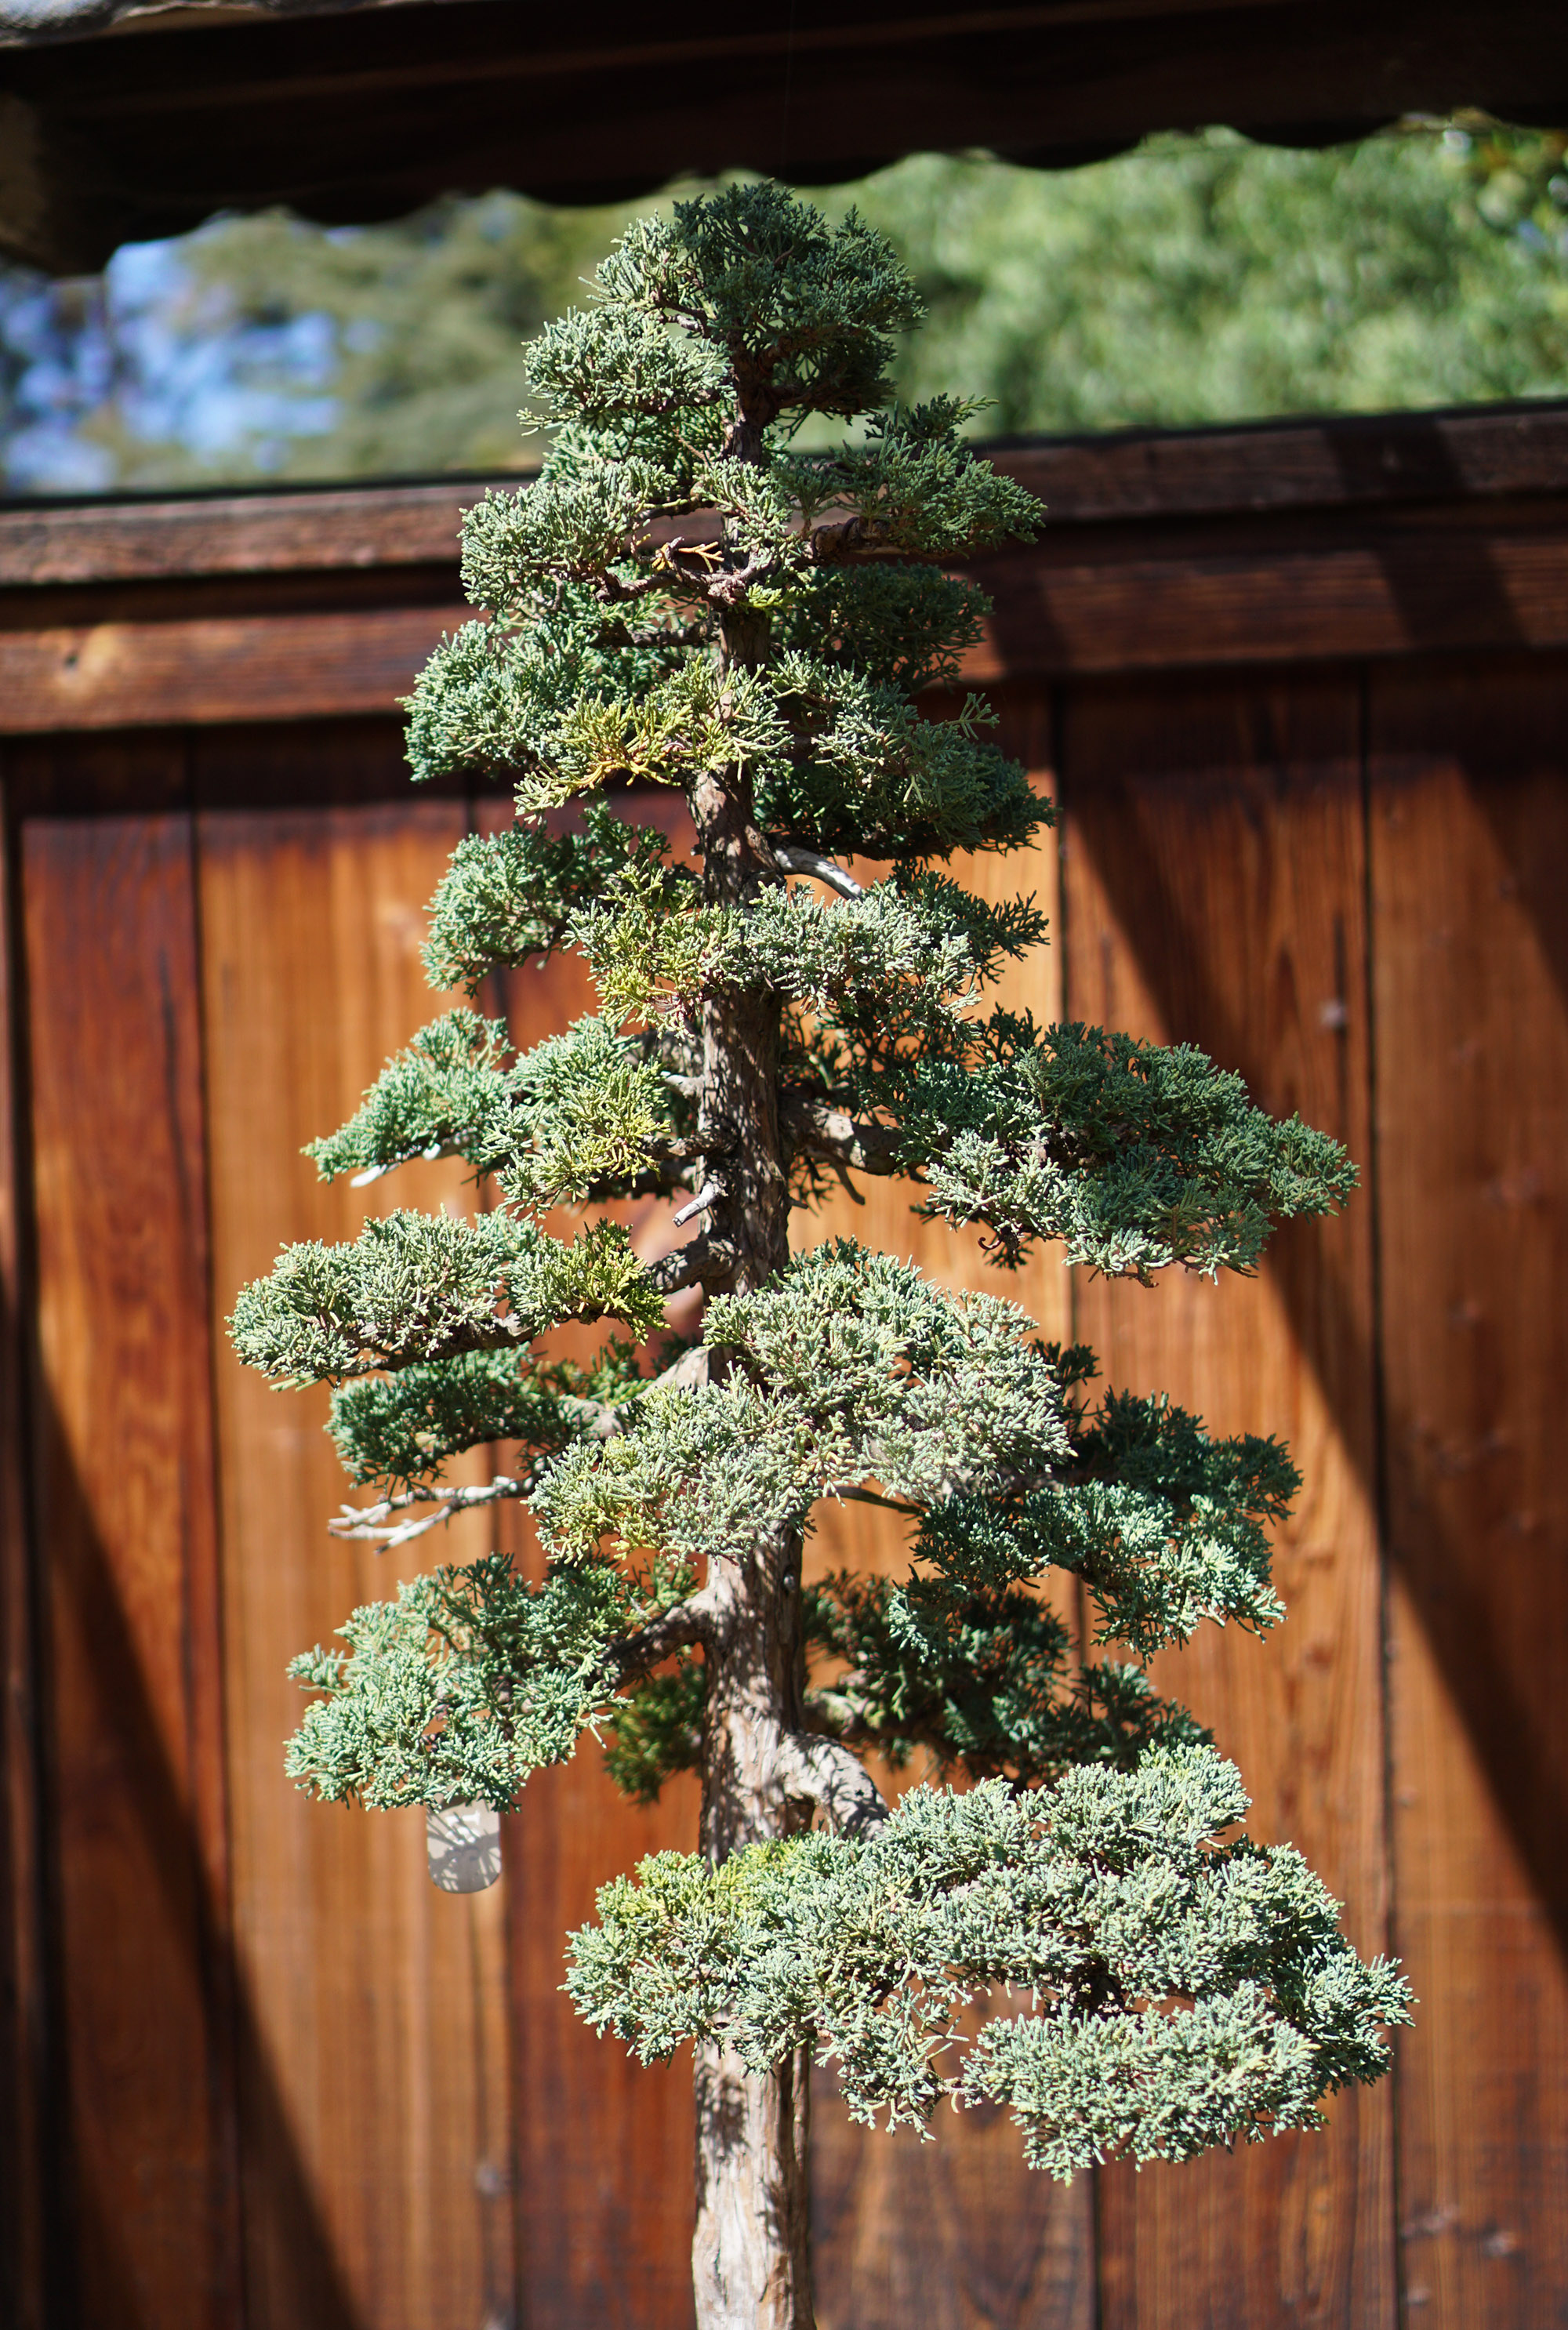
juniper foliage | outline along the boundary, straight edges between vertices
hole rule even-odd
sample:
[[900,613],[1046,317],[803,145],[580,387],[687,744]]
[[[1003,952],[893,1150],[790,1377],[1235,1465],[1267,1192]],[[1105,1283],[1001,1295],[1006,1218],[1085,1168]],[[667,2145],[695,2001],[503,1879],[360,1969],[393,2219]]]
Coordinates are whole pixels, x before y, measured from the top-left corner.
[[[1249,1809],[1236,1770],[1205,1748],[1153,1747],[1131,1772],[1077,1765],[1052,1785],[1021,1792],[994,1778],[962,1795],[916,1788],[873,1838],[854,1841],[816,1833],[750,1847],[716,1871],[700,1855],[658,1854],[601,1890],[599,1925],[577,1937],[569,1988],[581,2011],[649,2061],[664,2060],[685,2040],[715,2030],[760,2070],[797,2044],[817,2044],[855,2118],[925,2126],[940,2100],[1006,2103],[1022,2131],[1030,2164],[1063,2177],[1113,2153],[1141,2161],[1185,2158],[1212,2145],[1321,2123],[1324,2092],[1378,2076],[1384,2060],[1374,2025],[1403,2018],[1403,1983],[1388,1965],[1364,1966],[1337,1930],[1337,1906],[1295,1851],[1223,1838]],[[987,2020],[969,2040],[964,2009],[1003,1984],[1052,2008]]]
[[[928,1212],[978,1231],[1004,1273],[1040,1239],[1108,1274],[1250,1270],[1275,1221],[1331,1211],[1355,1181],[1334,1141],[1254,1109],[1241,1081],[1200,1055],[1079,1025],[1043,1027],[988,998],[1003,967],[1044,938],[1034,902],[984,903],[940,870],[955,850],[1016,848],[1051,820],[977,698],[935,720],[914,699],[973,639],[984,601],[940,564],[1036,529],[1039,508],[970,450],[962,404],[891,405],[886,368],[919,307],[889,248],[853,216],[836,230],[775,187],[708,195],[632,229],[598,274],[594,305],[546,331],[530,353],[530,394],[558,425],[538,483],[481,502],[465,529],[467,584],[486,610],[431,658],[410,706],[415,775],[486,769],[514,786],[516,823],[459,847],[431,909],[431,978],[468,985],[557,949],[586,959],[600,1009],[520,1056],[503,1020],[450,1009],[389,1064],[350,1122],[312,1149],[323,1175],[378,1176],[417,1156],[459,1154],[489,1195],[472,1222],[399,1211],[343,1247],[291,1247],[235,1307],[236,1346],[276,1380],[335,1384],[331,1429],[348,1471],[379,1497],[351,1527],[401,1540],[473,1501],[524,1500],[546,1555],[536,1586],[499,1558],[419,1579],[296,1665],[314,1698],[289,1757],[302,1786],[370,1804],[515,1804],[530,1774],[603,1731],[617,1781],[645,1802],[679,1768],[703,1775],[702,1851],[614,1880],[571,1954],[580,2009],[651,2058],[695,2042],[704,2171],[695,2261],[702,2322],[810,2319],[797,2109],[778,2109],[802,2048],[833,2057],[851,2110],[925,2122],[939,2098],[1008,2102],[1032,2162],[1062,2176],[1112,2154],[1166,2158],[1316,2120],[1325,2094],[1380,2072],[1403,1985],[1349,1951],[1325,1892],[1292,1852],[1225,1839],[1247,1808],[1238,1778],[1191,1717],[1153,1691],[1146,1662],[1204,1623],[1274,1624],[1269,1538],[1298,1482],[1274,1441],[1217,1438],[1167,1402],[1094,1390],[1093,1354],[1047,1344],[1013,1302],[933,1286],[914,1267],[841,1240],[791,1254],[788,1222],[834,1179],[904,1175]],[[802,1549],[824,1500],[861,1495],[895,1509],[909,1529],[908,1577],[802,1578]],[[600,1208],[642,1194],[681,1198],[696,1231],[650,1264]],[[1079,1662],[1040,1588],[1057,1571],[1081,1579],[1107,1656]],[[870,1752],[975,1786],[917,1790],[891,1815],[862,1760]],[[541,1347],[555,1325],[620,1321],[594,1365],[567,1368]],[[695,842],[678,851],[640,810],[653,784],[684,795]],[[667,1296],[694,1286],[705,1297],[700,1341],[658,1347]],[[448,1461],[497,1443],[515,1452],[486,1488],[453,1488]],[[841,451],[803,450],[798,424],[825,414],[864,426]],[[962,2038],[979,1996],[1028,2006]],[[544,1223],[562,1205],[600,1215],[569,1242]],[[864,887],[835,852],[885,868]]]

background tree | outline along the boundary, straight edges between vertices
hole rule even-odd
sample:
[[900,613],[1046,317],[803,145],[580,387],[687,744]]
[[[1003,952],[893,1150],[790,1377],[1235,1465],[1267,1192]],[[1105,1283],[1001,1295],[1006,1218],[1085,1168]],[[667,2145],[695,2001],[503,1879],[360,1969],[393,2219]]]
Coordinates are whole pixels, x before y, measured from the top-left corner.
[[[1157,137],[1124,156],[1067,172],[1039,172],[979,157],[916,156],[818,201],[835,217],[854,200],[898,248],[928,306],[929,327],[893,356],[894,383],[910,398],[961,392],[992,400],[985,427],[1017,431],[1185,424],[1312,411],[1371,410],[1568,393],[1568,183],[1562,132],[1515,131],[1469,117],[1415,124],[1323,153],[1270,149],[1223,130]],[[475,200],[450,199],[388,226],[323,230],[280,213],[218,220],[182,241],[127,248],[100,282],[58,286],[0,268],[0,393],[10,489],[23,491],[517,468],[530,458],[510,425],[520,394],[518,344],[584,294],[582,279],[628,222],[624,211],[556,211],[498,191]]]
[[[962,442],[965,405],[889,408],[888,362],[921,305],[884,240],[765,186],[731,189],[634,227],[598,272],[596,302],[544,331],[530,355],[531,393],[559,426],[540,481],[469,513],[464,575],[493,620],[468,624],[431,658],[411,708],[415,774],[486,767],[515,782],[517,822],[461,846],[434,901],[428,961],[438,984],[469,983],[559,945],[587,956],[601,1008],[520,1058],[500,1022],[458,1009],[419,1034],[315,1157],[327,1176],[456,1150],[494,1196],[472,1221],[400,1211],[345,1246],[290,1247],[235,1309],[239,1350],[278,1379],[336,1384],[331,1425],[351,1473],[380,1494],[339,1526],[399,1541],[471,1505],[524,1498],[548,1556],[537,1586],[498,1557],[419,1578],[296,1666],[314,1697],[289,1766],[321,1797],[383,1805],[514,1804],[529,1775],[607,1725],[616,1777],[644,1796],[683,1766],[702,1776],[700,1851],[656,1856],[600,1894],[599,1923],[573,1937],[569,1986],[581,2012],[650,2059],[694,2043],[698,2128],[697,2309],[703,2327],[811,2323],[806,2117],[811,2052],[833,2061],[853,2113],[924,2124],[941,2098],[1009,2105],[1031,2162],[1061,2176],[1110,2155],[1164,2159],[1318,2120],[1326,2093],[1379,2074],[1405,1990],[1386,1964],[1362,1965],[1299,1856],[1229,1834],[1248,1806],[1239,1777],[1187,1714],[1155,1697],[1140,1662],[1207,1618],[1264,1628],[1277,1618],[1266,1533],[1297,1483],[1272,1440],[1216,1441],[1165,1401],[1093,1392],[1093,1356],[1042,1343],[1014,1304],[933,1288],[913,1268],[842,1240],[791,1255],[789,1219],[836,1175],[903,1174],[1007,1269],[1039,1238],[1105,1273],[1251,1268],[1273,1218],[1330,1210],[1355,1179],[1340,1150],[1297,1120],[1275,1124],[1204,1056],[983,1005],[1001,964],[1044,937],[1031,901],[987,905],[935,870],[954,850],[1024,846],[1051,814],[991,740],[983,702],[936,721],[914,704],[975,636],[985,601],[937,564],[1034,529],[1038,507]],[[801,1578],[813,1510],[827,1497],[866,1497],[906,1517],[909,1577]],[[558,1242],[543,1217],[648,1190],[679,1196],[692,1237],[647,1267],[608,1218]],[[1039,1585],[1058,1568],[1084,1581],[1103,1643],[1134,1653],[1077,1663]],[[534,1347],[558,1322],[605,1319],[624,1327],[590,1368],[547,1363]],[[675,854],[621,787],[680,788],[694,844]],[[974,1784],[916,1788],[891,1813],[864,1759],[871,1751]],[[459,1451],[507,1441],[519,1458],[482,1487],[442,1479]],[[696,1287],[706,1300],[698,1341],[662,1336],[666,1298]],[[808,416],[863,424],[836,451],[801,446]],[[864,888],[838,861],[851,852],[890,869]]]

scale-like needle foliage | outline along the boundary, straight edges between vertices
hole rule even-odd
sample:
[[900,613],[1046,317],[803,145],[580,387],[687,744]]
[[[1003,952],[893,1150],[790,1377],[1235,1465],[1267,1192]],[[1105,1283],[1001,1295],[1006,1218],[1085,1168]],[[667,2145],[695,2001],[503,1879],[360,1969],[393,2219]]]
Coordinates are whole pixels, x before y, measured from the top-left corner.
[[[1038,505],[973,453],[963,405],[891,406],[886,368],[919,304],[888,246],[763,185],[704,198],[634,229],[599,272],[593,304],[543,335],[528,356],[530,396],[555,426],[538,480],[468,514],[464,579],[484,612],[432,656],[409,707],[414,773],[491,772],[515,790],[516,822],[460,846],[431,907],[431,980],[468,990],[558,949],[583,958],[599,1009],[519,1055],[505,1018],[448,1009],[388,1065],[349,1123],[312,1148],[322,1174],[373,1179],[414,1157],[462,1156],[480,1187],[473,1220],[398,1212],[344,1246],[292,1246],[235,1308],[238,1349],[275,1379],[335,1385],[331,1427],[350,1473],[382,1500],[337,1525],[398,1542],[473,1504],[525,1500],[547,1558],[531,1587],[501,1558],[416,1580],[296,1668],[316,1696],[289,1756],[301,1785],[374,1804],[514,1804],[529,1774],[597,1731],[621,1786],[646,1802],[675,1770],[703,1775],[702,1854],[659,1857],[600,1897],[600,1923],[574,1938],[571,1987],[583,2013],[653,2058],[693,2039],[709,2099],[813,2045],[836,2061],[852,2110],[924,2122],[940,2098],[1008,2104],[1032,2161],[1059,2175],[1114,2154],[1163,2159],[1315,2120],[1334,2087],[1377,2076],[1404,1988],[1339,1937],[1334,1906],[1294,1852],[1224,1838],[1247,1808],[1238,1780],[1189,1714],[1153,1691],[1144,1662],[1206,1621],[1265,1630],[1280,1618],[1268,1542],[1299,1483],[1274,1440],[1218,1439],[1163,1399],[1091,1392],[1093,1355],[1049,1344],[998,1294],[947,1293],[905,1264],[841,1240],[790,1255],[788,1218],[834,1184],[893,1174],[1006,1271],[1037,1240],[1109,1274],[1252,1270],[1276,1222],[1331,1213],[1355,1175],[1324,1133],[1270,1119],[1204,1054],[997,1007],[987,990],[1046,935],[1034,901],[982,902],[942,870],[954,851],[1025,845],[1052,821],[981,700],[955,691],[987,609],[976,582],[943,570],[1041,523]],[[804,1546],[825,1499],[889,1506],[908,1537],[908,1574],[801,1579]],[[724,2145],[713,2103],[698,2267],[805,2170]],[[690,1238],[599,1220],[562,1240],[553,1212],[634,1198],[682,1199]],[[891,1815],[859,1758],[870,1754],[975,1785],[919,1790]],[[557,1324],[599,1319],[629,1331],[584,1367],[540,1343]],[[653,1353],[672,1293],[704,1296],[700,1340]],[[1082,1658],[1045,1586],[1070,1577],[1106,1657]],[[814,413],[860,424],[839,452],[803,450],[797,424]],[[451,1460],[486,1444],[502,1452],[490,1482],[454,1485]],[[772,2259],[805,2321],[796,2252]],[[973,2021],[983,1997],[1029,2010]]]
[[[1107,2156],[1181,2160],[1211,2145],[1322,2123],[1322,2098],[1384,2068],[1381,2026],[1406,2020],[1405,1985],[1384,1960],[1364,1965],[1337,1931],[1337,1906],[1293,1849],[1222,1840],[1249,1808],[1238,1772],[1209,1748],[1152,1748],[1130,1773],[1087,1764],[1024,1795],[995,1779],[959,1795],[917,1788],[870,1841],[821,1834],[752,1846],[716,1871],[701,1857],[662,1852],[600,1892],[598,1925],[574,1935],[569,1989],[582,2013],[653,2061],[692,2037],[718,2037],[760,2070],[803,2043],[820,2049],[856,2119],[925,2126],[939,2102],[1006,2104],[1033,2164],[1063,2178]],[[1030,2011],[965,2030],[965,2009],[1001,1986],[1029,1994]]]

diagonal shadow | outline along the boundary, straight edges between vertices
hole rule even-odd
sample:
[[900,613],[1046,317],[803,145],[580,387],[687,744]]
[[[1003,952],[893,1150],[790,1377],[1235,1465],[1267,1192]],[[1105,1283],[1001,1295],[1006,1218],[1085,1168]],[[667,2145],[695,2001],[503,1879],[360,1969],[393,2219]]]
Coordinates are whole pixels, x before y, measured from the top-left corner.
[[[226,1907],[213,1898],[185,1792],[171,1765],[111,1564],[37,1368],[32,1381],[38,1465],[39,1544],[49,1549],[53,1623],[43,1627],[48,1680],[58,1680],[54,1644],[69,1626],[99,1732],[90,1746],[98,1786],[90,1802],[66,1800],[61,1766],[68,1755],[79,1779],[84,1741],[59,1737],[59,1710],[43,1697],[43,1833],[46,1841],[48,1936],[54,1981],[52,2141],[43,2179],[51,2196],[51,2323],[93,2330],[237,2330],[247,2315],[240,2147],[266,2178],[270,2315],[319,2330],[367,2330],[338,2265],[235,1953]],[[159,2143],[126,2145],[124,2127],[81,2125],[91,2102],[116,2104],[104,2041],[135,2063],[138,2041],[124,2024],[175,1994],[196,2031],[151,2028],[144,2040],[166,2079],[174,2057],[196,2088],[177,2117],[145,2132]],[[152,1928],[161,1947],[153,1998],[128,1982],[138,1937]],[[77,1878],[94,1883],[93,1862],[105,1885],[92,1906],[71,1899]],[[131,2074],[119,2089],[130,2119],[142,2108]],[[180,2254],[148,2258],[148,2229]],[[88,1867],[69,1866],[78,1847]]]
[[[1466,527],[1459,520],[1476,503],[1475,488],[1457,459],[1451,439],[1438,414],[1395,414],[1360,417],[1327,424],[1322,433],[1355,516],[1355,539],[1374,554],[1411,648],[1455,644],[1492,649],[1525,644],[1519,612],[1497,565],[1487,526]],[[1400,525],[1397,515],[1373,517],[1365,506],[1381,502],[1390,514],[1412,503],[1441,503],[1454,522],[1445,525],[1437,543],[1423,526]]]
[[1372,684],[1369,745],[1374,762],[1396,780],[1407,755],[1424,772],[1445,761],[1461,774],[1470,808],[1483,819],[1497,857],[1507,867],[1510,899],[1528,916],[1538,954],[1561,994],[1568,999],[1568,912],[1564,912],[1565,772],[1568,769],[1568,655],[1536,652],[1486,657],[1475,662],[1416,660],[1375,675]]
[[[1433,1496],[1421,1504],[1422,1530],[1383,1529],[1384,1546],[1406,1579],[1445,1684],[1485,1772],[1499,1820],[1505,1823],[1562,1944],[1568,1947],[1568,1865],[1561,1848],[1568,1815],[1568,1767],[1561,1680],[1538,1648],[1568,1632],[1568,1565],[1543,1559],[1531,1571],[1533,1620],[1525,1624],[1499,1592],[1496,1564],[1483,1543],[1469,1541]],[[1170,1040],[1191,1040],[1242,1076],[1264,1105],[1275,1104],[1278,1070],[1232,994],[1217,980],[1184,875],[1191,858],[1164,853],[1140,828],[1140,801],[1180,789],[1187,795],[1189,837],[1222,795],[1235,798],[1242,769],[1195,772],[1143,764],[1110,774],[1075,772],[1070,737],[1063,754],[1063,794],[1072,844],[1091,855],[1116,924],[1158,1007]],[[1280,1232],[1270,1248],[1271,1272],[1304,1360],[1315,1370],[1374,1511],[1387,1513],[1376,1446],[1346,1402],[1346,1388],[1367,1386],[1381,1356],[1369,1344],[1342,1246],[1300,1224]],[[1422,1445],[1420,1420],[1385,1395],[1381,1430],[1384,1448],[1395,1454]],[[1289,781],[1283,752],[1269,777],[1284,788]],[[1523,1307],[1529,1295],[1522,1281],[1502,1297]],[[1536,869],[1544,888],[1551,869]],[[1361,1202],[1378,1201],[1371,1186]]]

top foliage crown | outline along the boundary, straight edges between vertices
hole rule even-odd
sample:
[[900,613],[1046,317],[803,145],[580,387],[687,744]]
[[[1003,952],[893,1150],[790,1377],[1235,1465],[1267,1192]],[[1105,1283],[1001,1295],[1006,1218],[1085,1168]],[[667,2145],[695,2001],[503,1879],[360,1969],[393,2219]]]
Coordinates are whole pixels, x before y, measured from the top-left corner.
[[672,220],[636,223],[597,272],[594,306],[549,327],[530,351],[530,382],[555,419],[615,423],[629,413],[660,413],[663,381],[677,380],[676,402],[713,407],[743,403],[760,425],[809,411],[853,419],[892,400],[888,372],[896,336],[922,321],[924,308],[888,243],[851,213],[836,232],[817,213],[766,186],[735,187],[719,196],[676,204]]
[[[1032,497],[974,457],[959,432],[968,410],[946,398],[911,412],[889,410],[891,335],[919,320],[920,305],[886,243],[851,216],[837,231],[770,186],[737,187],[636,226],[598,271],[593,303],[547,329],[529,350],[530,390],[559,426],[537,482],[523,494],[491,494],[465,526],[464,583],[493,620],[467,627],[431,660],[411,706],[411,755],[418,776],[482,766],[513,773],[521,812],[533,815],[618,780],[685,784],[741,755],[749,769],[762,824],[806,844],[900,856],[1025,838],[1041,815],[1021,775],[978,731],[984,707],[935,728],[912,717],[910,697],[934,680],[950,680],[984,611],[980,593],[933,565],[1034,530],[1040,513]],[[768,636],[724,690],[712,654],[716,626],[746,617]],[[810,414],[868,420],[862,441],[830,453],[800,449],[796,432]]]

